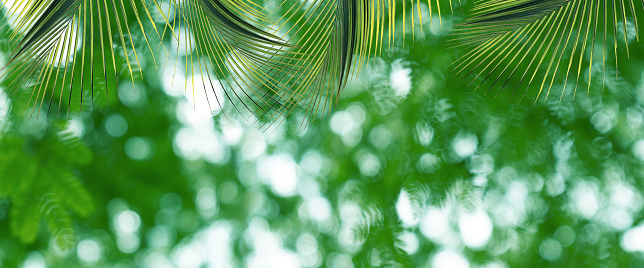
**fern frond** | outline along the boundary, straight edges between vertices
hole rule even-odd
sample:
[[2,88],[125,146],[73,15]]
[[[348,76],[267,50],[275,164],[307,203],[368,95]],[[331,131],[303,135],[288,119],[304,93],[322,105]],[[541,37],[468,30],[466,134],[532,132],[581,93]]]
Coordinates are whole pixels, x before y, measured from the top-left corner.
[[76,238],[71,219],[65,208],[61,203],[57,194],[49,193],[42,196],[38,205],[40,212],[45,218],[48,228],[57,244],[62,250],[68,249],[74,246],[76,242]]
[[30,200],[28,196],[22,196],[24,197],[14,199],[11,206],[10,215],[10,220],[11,233],[23,243],[31,243],[35,241],[37,237],[39,228],[41,221],[41,212],[37,206],[37,202]]
[[48,170],[51,175],[50,179],[56,182],[52,185],[51,192],[57,195],[62,205],[72,210],[80,216],[85,218],[91,215],[95,210],[95,205],[90,193],[81,183],[81,182],[69,169],[57,168],[52,167]]
[[[512,81],[516,84],[511,92],[511,99],[523,87],[522,100],[533,84],[538,89],[534,102],[538,101],[542,94],[546,100],[550,95],[555,81],[564,80],[559,101],[563,98],[565,91],[571,89],[567,82],[574,80],[573,98],[577,91],[579,81],[586,73],[588,77],[587,95],[589,94],[593,76],[593,64],[602,64],[604,86],[606,78],[606,61],[613,57],[617,67],[620,52],[618,43],[623,42],[627,58],[629,54],[629,41],[633,36],[632,32],[629,38],[628,19],[634,19],[634,37],[639,41],[638,26],[638,9],[634,1],[608,0],[488,0],[479,2],[473,10],[473,16],[457,28],[453,45],[467,52],[453,66],[454,75],[459,77],[469,85],[474,83],[479,87],[486,81],[492,81],[485,94],[489,93],[494,85],[499,85],[495,97]],[[595,48],[602,49],[601,55],[597,55]]]
[[[95,209],[95,205],[89,191],[70,169],[70,165],[76,165],[85,164],[91,157],[91,152],[81,144],[65,142],[56,135],[38,144],[30,143],[11,136],[4,137],[0,142],[0,149],[4,152],[0,156],[0,198],[7,199],[12,203],[9,220],[12,234],[20,239],[24,243],[33,243],[37,237],[43,217],[52,236],[61,249],[69,248],[75,244],[75,233],[71,218],[72,213],[87,218]],[[34,153],[27,153],[28,148],[37,148]]]

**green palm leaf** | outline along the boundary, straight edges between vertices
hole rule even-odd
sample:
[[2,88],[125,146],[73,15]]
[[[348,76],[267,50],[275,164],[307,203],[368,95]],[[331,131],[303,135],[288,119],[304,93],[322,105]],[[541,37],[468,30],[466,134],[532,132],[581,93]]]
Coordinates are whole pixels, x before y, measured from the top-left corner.
[[[629,54],[629,40],[634,36],[627,29],[628,19],[634,19],[635,37],[639,41],[637,14],[638,6],[631,0],[515,0],[482,0],[473,8],[471,18],[458,26],[454,33],[453,45],[467,52],[454,65],[454,75],[460,77],[463,82],[480,86],[488,80],[490,85],[486,94],[496,85],[495,96],[498,96],[511,81],[515,84],[510,99],[519,91],[522,100],[531,87],[537,87],[535,102],[543,95],[546,100],[553,90],[553,84],[557,81],[564,80],[559,99],[563,98],[565,92],[573,87],[573,96],[577,93],[579,80],[587,74],[588,84],[587,95],[590,91],[593,75],[593,64],[601,62],[604,85],[607,72],[606,61],[613,57],[617,67],[621,47],[618,43],[624,42],[625,54]],[[601,53],[596,53],[595,48],[602,49]],[[574,80],[573,86],[567,84]]]
[[[269,12],[261,6],[251,1],[233,0],[198,0],[196,1],[173,1],[173,6],[176,10],[175,15],[168,20],[169,29],[185,29],[185,31],[178,31],[171,36],[180,44],[186,46],[189,53],[183,57],[177,49],[173,54],[178,56],[177,62],[185,62],[185,74],[191,78],[186,80],[186,88],[192,88],[193,103],[204,100],[195,100],[195,82],[201,83],[204,91],[212,91],[215,99],[208,99],[208,93],[205,101],[211,106],[215,103],[220,107],[225,100],[231,103],[236,111],[243,115],[250,113],[256,115],[265,114],[277,105],[281,106],[292,101],[283,95],[288,90],[280,78],[293,72],[293,66],[286,61],[298,55],[297,49],[283,41],[278,35],[268,32],[275,25],[267,15]],[[215,88],[222,88],[222,93],[218,92]]]
[[[147,4],[145,0],[50,0],[46,1],[21,1],[3,4],[9,18],[13,18],[11,36],[13,51],[3,76],[8,82],[8,88],[15,90],[22,85],[32,87],[32,93],[27,104],[33,114],[39,115],[44,103],[48,103],[47,113],[56,99],[60,107],[64,98],[70,107],[74,99],[84,100],[83,94],[89,89],[92,102],[94,98],[95,79],[105,84],[105,93],[107,98],[111,88],[117,88],[120,77],[121,68],[117,62],[119,55],[127,61],[125,67],[133,83],[140,56],[133,34],[141,33],[154,61],[154,53],[162,48],[170,56],[162,39],[172,39],[196,52],[186,57],[186,73],[201,73],[212,85],[220,80],[227,85],[226,97],[234,103],[233,99],[238,98],[246,109],[254,113],[259,109],[271,109],[263,106],[272,98],[268,93],[286,89],[273,77],[289,71],[279,60],[281,51],[288,55],[291,46],[280,41],[278,37],[265,31],[260,24],[272,25],[265,14],[267,10],[252,1],[242,0],[224,0],[170,1],[165,9],[155,0]],[[162,31],[155,26],[154,10],[163,18],[165,25]],[[194,41],[186,34],[175,32],[174,28],[184,28],[194,34]],[[129,24],[139,25],[139,31],[131,30]],[[152,23],[153,29],[146,30],[147,20]],[[197,64],[188,66],[188,58]],[[234,107],[241,113],[243,108]],[[152,39],[160,42],[154,45]],[[138,70],[142,77],[144,72]],[[113,80],[111,87],[108,82]]]
[[[231,101],[236,111],[242,114],[250,114],[263,123],[260,128],[270,128],[292,114],[303,114],[302,126],[315,116],[327,114],[352,75],[358,74],[369,56],[381,54],[385,45],[390,49],[394,41],[397,11],[402,11],[403,20],[411,18],[411,28],[415,27],[417,21],[422,26],[421,0],[407,0],[400,2],[389,0],[342,0],[324,1],[320,0],[300,1],[286,0],[269,2],[261,6],[252,1],[224,1],[203,0],[191,2],[185,1],[176,5],[179,20],[171,19],[173,27],[187,27],[194,37],[194,44],[190,36],[179,34],[178,41],[188,45],[190,53],[185,58],[185,73],[193,80],[185,82],[195,84],[195,73],[206,90],[212,90],[216,103],[221,106],[223,100]],[[440,17],[441,5],[437,0],[426,1],[429,7],[430,20],[436,10]],[[216,86],[222,87],[224,93],[217,93]],[[259,29],[252,25],[263,25]],[[214,100],[207,100],[209,105]]]
[[[13,50],[4,75],[11,90],[25,85],[32,88],[28,103],[32,114],[38,116],[46,107],[48,114],[56,100],[60,109],[65,98],[69,108],[77,98],[81,103],[89,96],[93,103],[95,82],[104,86],[107,98],[111,88],[116,88],[120,79],[127,75],[133,80],[141,57],[136,48],[141,45],[153,54],[162,48],[167,56],[178,55],[176,61],[185,63],[183,71],[193,79],[186,79],[185,87],[195,89],[195,77],[199,77],[204,91],[212,90],[216,100],[206,99],[206,103],[221,105],[224,100],[231,102],[235,110],[242,114],[250,114],[271,124],[292,113],[304,111],[305,118],[326,114],[352,75],[358,74],[369,55],[377,55],[394,44],[396,19],[401,10],[405,28],[409,17],[412,30],[418,22],[422,28],[421,0],[394,1],[390,0],[278,1],[261,4],[251,0],[202,0],[186,1],[170,0],[164,5],[154,0],[148,3],[144,0],[48,0],[44,1],[23,0],[12,3],[2,2],[8,17],[13,19],[11,34]],[[189,48],[188,56],[168,51],[164,41],[172,41]],[[440,17],[441,8],[440,1],[428,0],[430,19],[436,11]],[[132,35],[139,32],[129,27],[133,24],[139,27],[146,44],[137,44]],[[154,17],[160,14],[165,25],[157,28]],[[277,9],[287,10],[279,17],[274,14]],[[118,62],[121,57],[127,62],[121,66]],[[214,87],[220,87],[224,93],[217,93]]]
[[[80,95],[81,107],[85,92],[89,90],[93,102],[95,79],[107,84],[105,92],[109,97],[110,80],[114,80],[114,86],[118,83],[120,67],[115,60],[119,52],[116,48],[122,49],[124,55],[133,55],[138,65],[139,59],[135,45],[131,37],[130,23],[134,21],[143,29],[142,18],[138,12],[145,13],[151,21],[152,18],[144,0],[48,0],[42,1],[22,0],[11,3],[3,2],[8,19],[13,19],[10,32],[12,49],[11,56],[5,67],[7,71],[2,75],[8,82],[8,88],[13,91],[22,86],[33,87],[28,103],[32,114],[38,114],[44,108],[49,112],[56,99],[60,108],[65,97],[69,107],[76,93]],[[128,73],[132,75],[134,63],[126,56]],[[144,31],[145,40],[149,40]],[[42,106],[47,101],[47,107]],[[115,33],[117,38],[112,38]]]
[[[403,22],[403,33],[397,36],[402,37],[404,43],[406,27],[411,27],[414,35],[416,26],[423,27],[421,1],[415,0],[394,1],[390,0],[335,0],[329,1],[311,0],[309,1],[285,1],[289,6],[278,21],[280,30],[292,37],[286,39],[300,49],[301,57],[288,59],[288,63],[294,66],[294,74],[286,77],[285,82],[290,90],[285,95],[294,101],[277,108],[279,115],[288,115],[299,106],[303,112],[304,118],[301,125],[304,126],[314,117],[328,114],[333,104],[337,102],[342,90],[353,76],[358,75],[369,57],[379,55],[394,45],[396,36],[396,21],[401,11]],[[435,14],[440,18],[441,8],[440,1],[430,0],[425,2],[429,9],[430,21]],[[300,18],[294,21],[294,17]]]

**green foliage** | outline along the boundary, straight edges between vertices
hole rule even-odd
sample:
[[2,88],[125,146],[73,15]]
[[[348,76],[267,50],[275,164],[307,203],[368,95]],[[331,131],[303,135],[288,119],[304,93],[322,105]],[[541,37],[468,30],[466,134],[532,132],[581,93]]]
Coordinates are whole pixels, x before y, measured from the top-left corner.
[[[586,87],[580,87],[580,81],[598,80],[605,89],[608,74],[607,61],[612,62],[617,70],[622,68],[619,63],[628,59],[641,57],[637,51],[631,51],[628,44],[635,40],[639,41],[638,17],[641,17],[642,9],[632,1],[571,0],[525,1],[486,0],[473,7],[470,14],[454,32],[455,37],[451,44],[464,51],[454,66],[453,76],[468,86],[475,85],[475,90],[483,86],[485,95],[503,96],[509,99],[526,100],[531,103],[535,103],[541,98],[545,100],[553,94],[558,101],[563,99],[567,90],[571,90],[574,97],[578,93],[589,94],[592,83],[588,82]],[[555,86],[557,80],[563,80],[564,87],[560,90]],[[602,75],[597,75],[595,69],[603,70]],[[517,85],[513,87],[507,83],[512,80]]]
[[11,216],[11,227],[12,233],[20,239],[22,243],[32,243],[37,237],[38,231],[41,221],[41,212],[36,202],[30,202],[21,198],[15,199],[12,205]]
[[83,185],[79,178],[72,172],[73,168],[84,165],[91,161],[92,152],[75,138],[64,138],[56,132],[53,126],[45,139],[41,140],[22,138],[14,134],[4,134],[0,142],[3,152],[0,156],[0,198],[11,200],[10,213],[10,224],[12,234],[24,243],[31,244],[37,239],[41,223],[45,222],[48,229],[59,247],[65,250],[74,246],[76,241],[73,222],[71,216],[73,214],[88,218],[95,209],[95,205],[90,193]]
[[[348,71],[347,65],[333,65],[352,53],[339,45],[350,40],[351,24],[332,24],[337,18],[359,21],[370,16],[347,16],[335,9],[346,3],[378,3],[381,11],[391,3],[399,3],[396,13],[380,12],[380,21],[363,25],[385,25],[377,35],[386,41],[389,27],[396,31],[396,40],[409,40],[409,47],[392,40],[391,50],[378,54],[365,42],[354,56],[366,55],[363,68],[348,80],[340,101],[327,108],[328,116],[302,127],[306,115],[292,113],[263,133],[256,130],[269,119],[233,116],[242,105],[234,94],[222,99],[222,107],[206,107],[207,90],[240,94],[242,101],[247,99],[235,82],[266,71],[230,73],[240,69],[220,54],[218,61],[230,69],[215,72],[219,79],[210,84],[194,76],[200,66],[214,67],[205,56],[209,46],[195,45],[193,53],[184,54],[162,49],[177,46],[168,27],[166,34],[130,35],[141,61],[135,65],[133,53],[107,51],[107,69],[129,60],[147,79],[131,83],[120,78],[118,89],[111,79],[92,76],[98,87],[119,90],[108,99],[111,106],[79,111],[72,106],[69,119],[70,125],[64,126],[42,119],[29,99],[7,79],[3,83],[12,111],[3,117],[5,93],[0,93],[0,124],[2,131],[0,162],[0,228],[0,262],[11,268],[33,261],[53,267],[93,267],[230,266],[300,266],[339,267],[349,266],[446,267],[445,255],[468,266],[535,267],[642,267],[644,250],[637,241],[644,227],[642,180],[644,176],[644,102],[642,45],[629,43],[631,59],[617,64],[610,58],[605,67],[572,53],[562,64],[581,63],[594,78],[578,79],[579,87],[593,89],[576,96],[563,76],[553,79],[552,91],[564,96],[532,104],[509,102],[481,92],[470,92],[449,72],[461,53],[451,54],[443,43],[449,26],[466,20],[458,12],[428,21],[412,30],[409,23],[410,8],[430,10],[428,5],[400,6],[420,1],[287,1],[269,19],[304,21],[299,27],[308,34],[292,34],[299,45],[327,30],[335,39],[317,44],[292,60],[321,63],[300,78],[321,89]],[[521,15],[511,3],[547,3],[543,18],[552,18],[552,5],[568,4],[561,11],[584,6],[581,1],[502,1],[510,6],[500,28],[491,23],[483,30],[505,31],[507,37],[536,25]],[[505,52],[499,42],[470,67],[489,65],[484,59],[525,54]],[[108,41],[95,37],[82,53],[97,52]],[[135,26],[152,31],[155,22],[134,19],[132,9],[127,13]],[[544,55],[533,50],[520,65],[504,62],[509,69],[527,67],[528,61]],[[180,1],[198,14],[215,14],[211,10],[188,4],[218,1]],[[202,15],[200,19],[181,18],[175,23],[192,23],[193,31],[209,21]],[[85,66],[85,73],[104,73],[103,59]],[[297,7],[337,4],[316,15]],[[472,230],[489,235],[475,244],[466,239]],[[508,88],[520,87],[526,80],[502,77]],[[154,54],[146,52],[146,40],[162,44]],[[86,79],[84,101],[90,103],[88,87],[92,80]],[[71,106],[54,98],[53,108]],[[272,100],[257,107],[279,107]],[[488,73],[472,71],[481,81]],[[481,45],[471,53],[483,52],[486,38]],[[53,69],[51,79],[64,79]],[[219,16],[213,20],[233,28]],[[197,34],[200,42],[215,40]],[[67,74],[80,75],[80,66]],[[529,17],[545,28],[539,17]],[[127,63],[118,72],[129,73]],[[110,65],[112,52],[118,62]],[[251,59],[253,50],[242,53]],[[62,4],[68,1],[41,2]]]

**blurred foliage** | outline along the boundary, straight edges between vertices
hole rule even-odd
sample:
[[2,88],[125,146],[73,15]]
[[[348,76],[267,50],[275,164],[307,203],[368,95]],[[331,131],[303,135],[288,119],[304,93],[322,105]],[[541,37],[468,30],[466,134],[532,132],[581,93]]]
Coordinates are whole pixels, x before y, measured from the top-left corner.
[[[593,67],[593,80],[580,81],[580,87],[598,89],[573,97],[572,92],[534,104],[511,102],[463,89],[463,85],[449,76],[449,64],[458,56],[445,52],[440,42],[448,32],[426,25],[426,37],[370,60],[362,73],[351,81],[331,114],[302,128],[297,115],[263,132],[256,130],[261,123],[236,117],[229,102],[212,112],[203,101],[193,102],[192,89],[183,90],[191,75],[168,68],[142,67],[149,80],[119,83],[118,94],[110,94],[110,105],[45,119],[31,115],[19,94],[0,93],[0,231],[0,263],[7,267],[239,267],[371,267],[641,267],[644,263],[643,190],[644,166],[644,71],[642,44],[631,43],[631,57],[616,76],[613,65],[604,86],[602,68]],[[458,18],[444,17],[445,25]],[[563,79],[554,88],[561,91]]]
[[69,211],[87,218],[95,209],[91,195],[70,167],[85,165],[91,161],[92,152],[77,139],[66,137],[70,134],[63,131],[56,133],[54,129],[46,129],[33,125],[25,125],[22,132],[25,136],[11,135],[3,137],[2,142],[3,147],[0,163],[0,197],[7,200],[11,201],[11,209],[9,217],[11,233],[23,243],[30,244],[36,240],[41,221],[45,221],[48,228],[58,247],[65,249],[75,246],[74,228]]

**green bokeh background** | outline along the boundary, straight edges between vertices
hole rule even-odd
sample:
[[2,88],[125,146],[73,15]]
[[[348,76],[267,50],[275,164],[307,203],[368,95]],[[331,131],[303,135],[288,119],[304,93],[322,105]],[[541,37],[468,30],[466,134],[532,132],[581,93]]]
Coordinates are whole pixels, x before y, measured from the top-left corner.
[[[79,209],[68,209],[77,242],[71,249],[60,250],[43,221],[37,221],[34,241],[25,243],[11,230],[11,213],[20,198],[0,188],[0,259],[2,267],[378,267],[644,267],[643,183],[644,175],[644,48],[641,43],[630,42],[630,58],[623,57],[616,76],[614,64],[609,64],[605,88],[599,65],[589,94],[566,94],[535,103],[493,97],[468,88],[450,75],[450,65],[458,56],[444,46],[445,32],[425,27],[425,36],[370,60],[366,69],[350,83],[330,115],[301,128],[297,117],[287,119],[283,125],[261,132],[257,125],[236,115],[229,105],[211,117],[202,102],[192,103],[192,97],[169,85],[162,70],[153,68],[148,54],[143,68],[146,79],[135,79],[136,88],[126,78],[119,82],[118,95],[111,94],[108,108],[99,94],[96,107],[64,116],[34,117],[24,110],[19,94],[0,93],[0,182],[26,181],[20,191],[38,200],[57,186],[55,172],[70,172],[87,190],[88,195],[76,198]],[[580,81],[579,87],[585,89],[589,81]],[[561,90],[563,79],[554,87]]]

